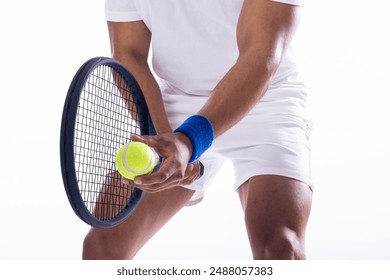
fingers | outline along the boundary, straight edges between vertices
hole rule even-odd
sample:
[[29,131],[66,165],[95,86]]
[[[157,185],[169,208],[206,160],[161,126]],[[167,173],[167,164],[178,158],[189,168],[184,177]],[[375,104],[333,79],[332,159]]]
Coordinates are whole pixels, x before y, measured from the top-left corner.
[[143,135],[142,136],[134,135],[130,139],[141,142],[147,145],[155,151],[163,160],[158,171],[152,173],[152,174],[136,177],[134,181],[127,183],[145,191],[153,193],[161,191],[172,187],[189,185],[194,181],[199,178],[200,168],[199,161],[189,165],[188,162],[192,153],[192,146],[188,139],[184,134],[178,133],[167,133],[153,136]]
[[[148,175],[136,177],[136,180],[133,181],[122,177],[122,183],[137,188],[141,189],[146,192],[151,193],[156,193],[170,188],[189,185],[195,181],[200,178],[200,161],[188,165],[182,177],[175,174],[167,179],[168,175],[158,175],[162,182],[152,183],[150,184],[146,183],[152,175]],[[142,184],[137,183],[137,179],[142,179]]]
[[145,135],[139,136],[141,135],[132,135],[131,138],[132,141],[142,142],[143,143],[154,149],[156,145],[157,143],[158,145],[158,139],[156,142],[156,138],[158,138],[158,136],[153,136]]
[[187,185],[191,184],[194,180],[193,172],[194,168],[193,164],[189,164],[185,170],[183,174],[179,172],[174,172],[176,171],[176,167],[169,163],[164,161],[158,172],[148,175],[136,177],[134,181],[135,186],[145,191],[153,193],[157,192],[174,187]]

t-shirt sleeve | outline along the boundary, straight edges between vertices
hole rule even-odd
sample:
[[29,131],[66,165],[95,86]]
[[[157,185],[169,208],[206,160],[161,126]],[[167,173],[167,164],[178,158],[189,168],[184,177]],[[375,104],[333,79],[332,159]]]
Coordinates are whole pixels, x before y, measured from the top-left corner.
[[303,6],[305,1],[303,0],[271,0],[271,1],[284,3],[298,6]]
[[107,21],[120,22],[134,21],[141,20],[141,18],[137,11],[136,7],[133,0],[105,0],[105,17]]

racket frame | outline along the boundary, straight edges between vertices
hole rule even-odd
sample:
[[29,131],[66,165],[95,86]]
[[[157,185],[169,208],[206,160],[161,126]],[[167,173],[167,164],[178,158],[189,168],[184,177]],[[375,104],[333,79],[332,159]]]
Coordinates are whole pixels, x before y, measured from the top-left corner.
[[60,154],[62,178],[68,199],[74,211],[78,217],[86,223],[94,227],[101,228],[107,228],[112,227],[120,223],[133,213],[144,195],[143,191],[139,189],[135,189],[132,194],[132,198],[136,203],[128,204],[112,219],[103,221],[96,218],[92,215],[85,205],[78,184],[75,161],[74,140],[75,127],[79,100],[85,84],[90,74],[98,67],[104,65],[111,67],[117,71],[127,82],[127,84],[131,84],[131,90],[129,90],[136,105],[136,109],[139,116],[139,126],[141,135],[152,135],[156,134],[144,96],[139,85],[133,76],[122,63],[114,59],[105,57],[95,57],[85,62],[76,73],[70,85],[64,105],[62,117],[60,137]]

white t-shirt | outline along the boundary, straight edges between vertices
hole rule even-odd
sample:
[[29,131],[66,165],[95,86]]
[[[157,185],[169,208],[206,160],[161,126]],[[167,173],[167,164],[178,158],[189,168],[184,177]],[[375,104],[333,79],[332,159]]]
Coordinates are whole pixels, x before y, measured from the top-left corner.
[[[166,0],[162,1],[152,0],[105,0],[105,7],[106,20],[120,22],[143,20],[146,25],[152,33],[152,62],[155,73],[172,87],[190,94],[202,94],[212,91],[217,84],[234,64],[238,56],[238,50],[236,38],[236,30],[238,18],[244,0]],[[295,81],[301,85],[301,81],[296,80],[297,70],[289,49],[283,58],[281,65],[272,79],[270,86],[280,83]],[[296,5],[302,5],[304,0],[277,0],[275,1]],[[291,75],[295,79],[290,79]]]

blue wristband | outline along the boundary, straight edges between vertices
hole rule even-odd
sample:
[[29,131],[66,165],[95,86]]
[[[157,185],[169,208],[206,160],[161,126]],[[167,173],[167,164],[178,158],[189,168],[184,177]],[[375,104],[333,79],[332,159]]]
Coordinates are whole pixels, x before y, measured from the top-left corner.
[[185,134],[190,140],[192,145],[193,151],[192,155],[189,161],[190,164],[195,161],[211,146],[214,139],[214,130],[212,125],[209,120],[205,117],[198,115],[194,115],[185,120],[179,127],[174,130],[174,132],[180,132]]

